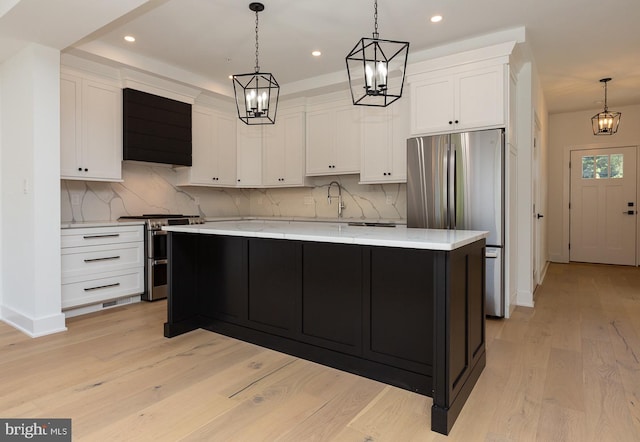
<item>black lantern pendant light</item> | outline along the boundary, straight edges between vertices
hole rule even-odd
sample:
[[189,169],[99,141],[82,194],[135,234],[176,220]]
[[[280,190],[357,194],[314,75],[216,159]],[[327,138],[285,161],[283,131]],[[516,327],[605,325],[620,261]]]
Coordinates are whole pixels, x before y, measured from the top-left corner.
[[604,83],[605,95],[604,106],[604,110],[592,117],[592,127],[594,135],[611,135],[617,132],[621,116],[621,112],[608,111],[607,100],[607,84],[612,78],[604,78],[599,81]]
[[273,75],[269,73],[261,73],[258,58],[258,13],[264,10],[264,6],[262,3],[254,2],[249,4],[249,9],[255,12],[255,46],[256,50],[255,69],[253,73],[234,75],[233,80],[234,90],[239,118],[246,124],[250,125],[271,124],[275,123],[279,93],[279,86]]
[[377,1],[374,0],[374,27],[373,38],[362,38],[347,56],[346,61],[352,99],[354,105],[361,105],[385,107],[401,97],[404,83],[409,43],[404,42],[379,39]]

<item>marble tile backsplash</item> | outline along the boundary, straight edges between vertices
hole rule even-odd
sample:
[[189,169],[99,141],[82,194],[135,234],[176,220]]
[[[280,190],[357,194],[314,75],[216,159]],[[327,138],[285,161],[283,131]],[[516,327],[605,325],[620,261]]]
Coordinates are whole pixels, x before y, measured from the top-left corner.
[[[333,176],[310,178],[311,187],[297,188],[243,189],[199,187],[184,187],[176,185],[176,172],[172,167],[152,165],[146,163],[124,162],[122,183],[66,180],[61,180],[61,223],[74,222],[115,220],[124,215],[139,215],[145,213],[172,213],[195,214],[205,217],[230,217],[239,216],[316,218],[321,219],[338,218],[337,199],[333,199],[330,205],[327,200],[328,183],[335,180],[341,184],[344,206],[343,219],[376,219],[406,221],[406,184],[362,185],[358,184],[359,175]],[[337,195],[337,189],[334,185],[331,195]]]

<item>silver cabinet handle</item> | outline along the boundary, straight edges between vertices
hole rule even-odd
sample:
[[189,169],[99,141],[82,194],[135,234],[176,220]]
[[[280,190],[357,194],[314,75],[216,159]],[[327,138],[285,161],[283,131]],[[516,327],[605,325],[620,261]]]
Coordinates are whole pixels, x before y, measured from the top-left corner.
[[85,239],[106,238],[109,237],[118,237],[121,235],[119,234],[104,234],[102,235],[86,235],[82,237]]
[[168,260],[166,259],[161,259],[159,260],[153,260],[153,265],[161,265],[168,264]]
[[84,291],[90,291],[108,288],[115,287],[120,285],[120,283],[115,283],[111,284],[88,288],[84,288]]
[[84,262],[87,263],[99,261],[103,261],[110,260],[120,259],[120,256],[113,256],[111,257],[96,258],[90,259],[84,259]]

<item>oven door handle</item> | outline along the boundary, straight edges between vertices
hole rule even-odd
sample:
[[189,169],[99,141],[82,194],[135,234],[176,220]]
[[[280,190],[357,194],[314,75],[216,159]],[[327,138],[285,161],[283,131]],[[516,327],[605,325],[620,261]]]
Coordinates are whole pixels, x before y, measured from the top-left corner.
[[159,260],[153,260],[152,265],[164,265],[168,264],[168,260],[166,259],[161,259]]
[[161,230],[154,230],[150,232],[152,236],[165,236],[169,233],[167,231]]

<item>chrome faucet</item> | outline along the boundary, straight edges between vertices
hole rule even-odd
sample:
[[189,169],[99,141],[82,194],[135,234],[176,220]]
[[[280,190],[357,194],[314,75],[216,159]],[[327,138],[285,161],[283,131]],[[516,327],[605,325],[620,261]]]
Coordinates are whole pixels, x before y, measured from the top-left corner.
[[332,198],[336,198],[336,196],[332,196],[331,193],[331,188],[333,184],[337,185],[338,189],[338,217],[342,217],[342,212],[345,207],[345,206],[342,199],[341,190],[341,186],[338,181],[333,181],[329,183],[328,188],[327,194],[328,204],[332,204],[331,203]]

